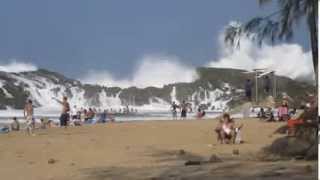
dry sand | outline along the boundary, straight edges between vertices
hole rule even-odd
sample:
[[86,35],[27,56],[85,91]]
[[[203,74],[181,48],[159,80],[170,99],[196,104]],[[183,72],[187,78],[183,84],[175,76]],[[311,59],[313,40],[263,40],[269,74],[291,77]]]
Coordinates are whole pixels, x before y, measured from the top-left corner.
[[[114,180],[137,179],[223,179],[316,179],[316,162],[294,161],[270,162],[260,162],[253,159],[254,155],[263,147],[269,144],[280,135],[274,135],[273,131],[284,124],[278,123],[266,123],[260,122],[256,119],[238,120],[236,121],[244,124],[243,133],[244,144],[238,145],[220,145],[217,141],[213,130],[217,121],[213,120],[162,121],[153,121],[118,123],[66,128],[55,128],[36,131],[36,136],[28,136],[23,132],[0,135],[0,180],[81,180],[85,179],[96,180],[110,179]],[[208,160],[213,153],[224,161],[217,163],[211,163],[193,166],[185,166],[184,163],[188,160]],[[240,155],[232,155],[235,149],[239,150]],[[178,154],[179,150],[185,150],[185,154]]]

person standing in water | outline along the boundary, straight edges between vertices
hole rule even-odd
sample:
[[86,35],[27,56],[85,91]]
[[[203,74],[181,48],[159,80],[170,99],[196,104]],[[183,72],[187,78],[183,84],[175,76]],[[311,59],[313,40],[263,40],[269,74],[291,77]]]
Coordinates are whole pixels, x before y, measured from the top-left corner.
[[58,103],[60,103],[62,106],[62,110],[60,118],[60,126],[63,127],[63,125],[66,129],[69,120],[70,118],[69,111],[70,113],[70,106],[68,102],[68,100],[66,96],[64,96],[62,101],[60,101],[56,99]]
[[173,119],[176,120],[177,120],[177,110],[179,107],[175,102],[174,100],[172,103],[172,106],[171,107]]
[[184,120],[186,119],[187,115],[187,113],[188,105],[185,101],[184,99],[181,105],[180,104],[181,112],[181,119]]
[[34,112],[33,107],[32,100],[28,100],[26,104],[25,103],[24,112],[24,117],[26,121],[27,125],[27,131],[29,135],[34,135],[33,132],[34,126],[35,128],[34,116]]

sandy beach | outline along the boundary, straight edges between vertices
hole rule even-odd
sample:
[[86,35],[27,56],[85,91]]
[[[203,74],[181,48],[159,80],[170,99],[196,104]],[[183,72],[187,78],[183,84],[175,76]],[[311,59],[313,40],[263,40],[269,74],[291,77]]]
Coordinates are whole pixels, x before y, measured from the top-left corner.
[[[255,155],[266,145],[271,144],[273,140],[281,136],[272,133],[283,123],[264,123],[256,119],[236,120],[237,124],[244,123],[243,134],[244,144],[238,145],[220,145],[217,141],[214,131],[217,121],[213,120],[162,121],[148,121],[99,124],[90,126],[63,128],[55,128],[36,131],[36,136],[28,136],[23,132],[11,133],[0,136],[0,175],[3,180],[80,180],[88,179],[93,180],[113,179],[117,180],[130,179],[214,179],[316,179],[316,161],[294,161],[263,162],[255,160]],[[214,154],[221,158],[222,162],[208,163],[192,166],[184,166],[185,162],[189,160],[199,160],[206,161]],[[233,155],[233,150],[238,150],[240,155]]]

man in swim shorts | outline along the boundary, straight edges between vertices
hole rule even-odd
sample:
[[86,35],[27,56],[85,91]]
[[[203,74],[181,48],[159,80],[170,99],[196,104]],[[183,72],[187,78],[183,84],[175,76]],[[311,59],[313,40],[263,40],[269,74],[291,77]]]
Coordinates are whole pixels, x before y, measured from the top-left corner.
[[34,112],[33,107],[32,100],[28,100],[25,106],[24,111],[24,117],[26,121],[27,125],[27,131],[29,135],[33,134],[33,129],[35,128],[35,124],[34,117],[33,118]]

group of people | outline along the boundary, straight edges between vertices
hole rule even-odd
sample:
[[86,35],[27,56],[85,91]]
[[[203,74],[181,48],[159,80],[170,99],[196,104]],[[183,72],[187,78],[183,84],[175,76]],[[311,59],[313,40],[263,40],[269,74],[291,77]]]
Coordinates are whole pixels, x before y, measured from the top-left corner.
[[[188,112],[192,112],[192,108],[190,103],[187,103],[184,99],[180,105],[179,105],[174,101],[173,101],[171,106],[172,116],[174,120],[177,120],[178,118],[178,112],[180,109],[180,116],[182,120],[185,120],[187,117]],[[199,119],[205,116],[206,112],[201,108],[199,106],[197,114],[197,118],[199,118]]]
[[88,124],[101,123],[105,123],[109,120],[110,122],[114,122],[114,117],[107,111],[109,110],[104,110],[92,108],[85,109],[85,108],[78,109],[77,106],[73,106],[71,110],[70,107],[67,97],[63,97],[63,101],[59,101],[57,98],[56,101],[59,102],[62,106],[62,112],[59,119],[60,121],[60,126],[65,127],[70,126],[68,125],[75,126],[79,126],[83,124],[83,123]]
[[[40,118],[41,125],[40,123],[40,128],[44,129],[56,126],[64,127],[71,126],[80,126],[83,124],[106,123],[107,121],[114,122],[114,117],[106,110],[97,110],[93,108],[84,109],[86,108],[77,109],[75,105],[71,110],[68,99],[65,95],[61,100],[53,98],[61,105],[61,113],[59,119],[59,123],[57,124],[53,121],[46,118]],[[34,114],[34,108],[33,101],[30,99],[26,102],[23,113],[23,116],[26,121],[26,125],[25,129],[29,135],[34,135],[34,130],[36,127],[36,120]],[[22,129],[20,123],[16,117],[14,117],[12,122],[10,126],[6,126],[0,129],[0,132],[5,133],[12,131],[18,131]]]
[[[268,122],[274,122],[276,121],[283,122],[288,120],[296,114],[297,110],[296,108],[289,109],[288,101],[284,100],[283,100],[282,104],[276,109],[272,109],[271,107],[267,107],[265,111],[265,108],[261,107],[259,113],[258,111],[257,117]],[[273,115],[275,114],[274,111],[276,111],[276,117]]]

